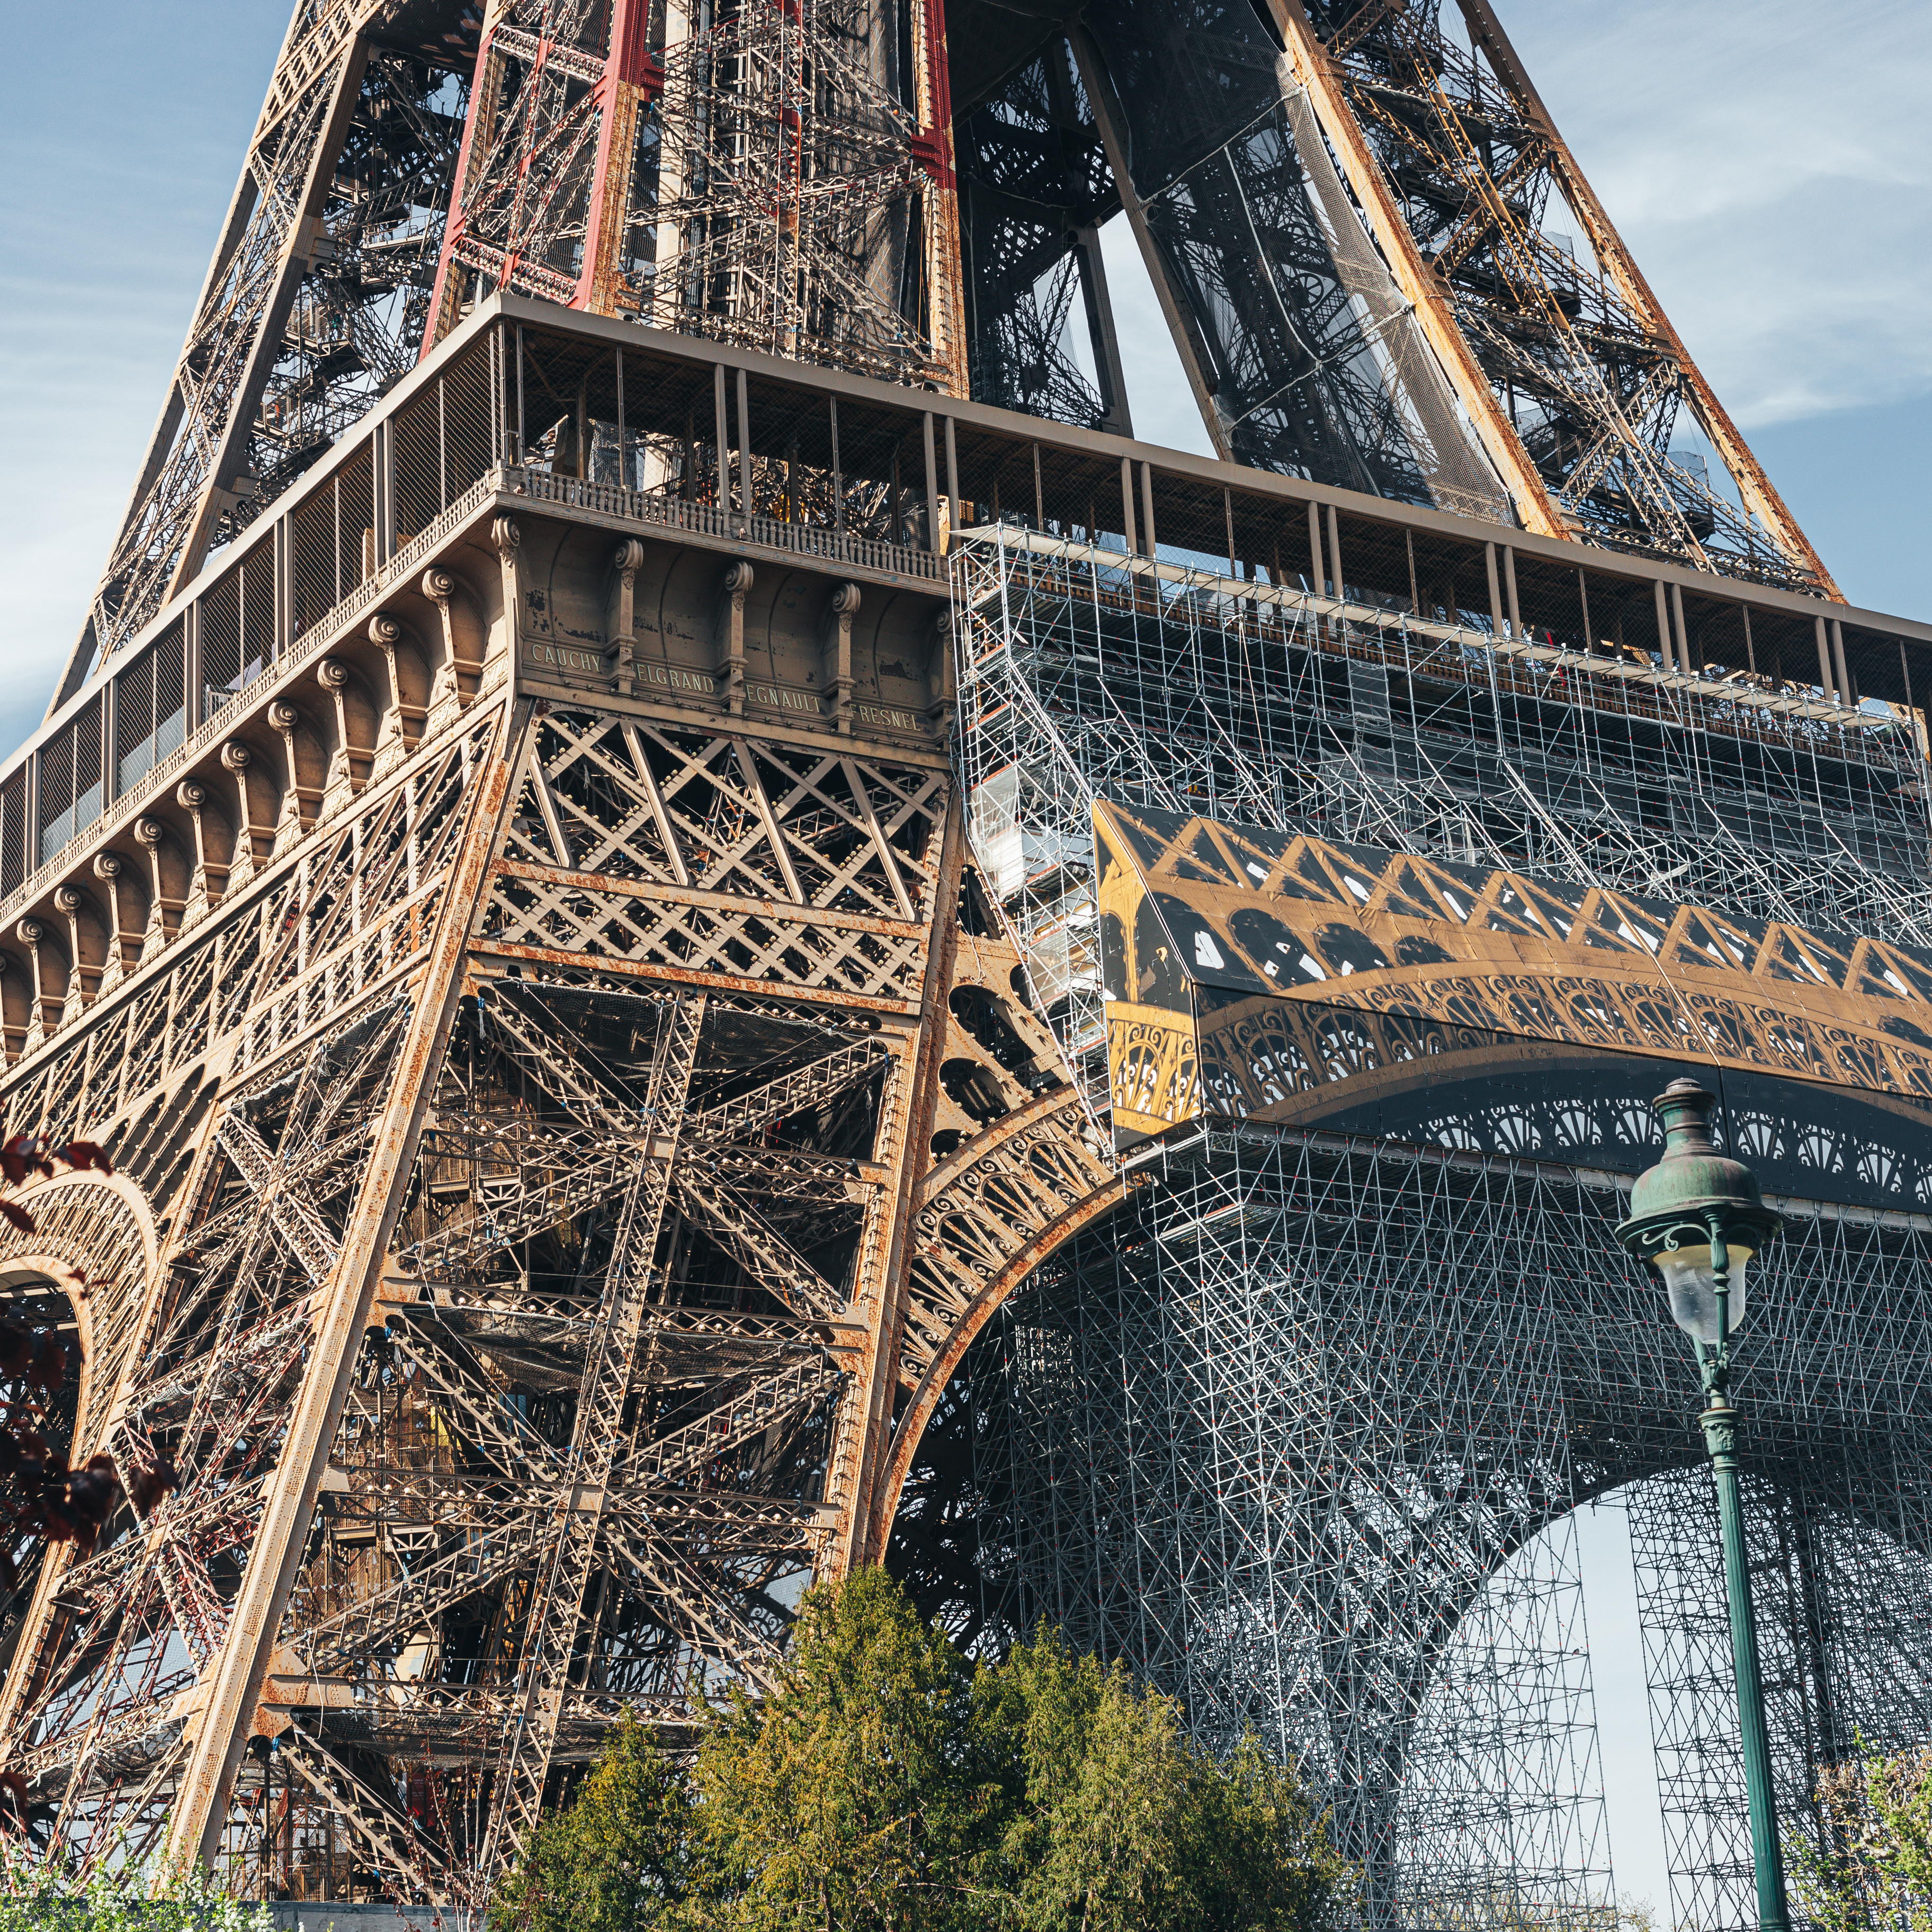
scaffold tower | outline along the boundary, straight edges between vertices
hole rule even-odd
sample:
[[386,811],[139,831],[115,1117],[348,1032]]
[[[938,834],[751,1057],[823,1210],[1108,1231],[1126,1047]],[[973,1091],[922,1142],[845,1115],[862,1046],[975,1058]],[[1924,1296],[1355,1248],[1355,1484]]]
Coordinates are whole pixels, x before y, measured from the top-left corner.
[[[1778,1018],[1778,948],[1809,929],[1842,956],[1898,944],[1921,957],[1928,862],[1922,743],[1895,717],[1740,705],[1725,680],[1649,677],[1581,637],[1323,598],[1269,574],[1136,554],[1103,534],[998,526],[968,532],[954,556],[963,765],[976,844],[1040,999],[1136,1183],[1120,1216],[1056,1255],[976,1343],[962,1409],[982,1595],[969,1615],[998,1641],[1049,1619],[1168,1686],[1220,1741],[1252,1730],[1315,1772],[1380,1924],[1468,1925],[1493,1910],[1582,1924],[1611,1894],[1573,1512],[1607,1496],[1629,1507],[1677,1918],[1702,1926],[1748,1925],[1754,1910],[1724,1606],[1709,1584],[1715,1510],[1688,1424],[1695,1400],[1676,1335],[1611,1238],[1624,1192],[1662,1143],[1646,1103],[1664,1064],[1716,1057],[1732,1136],[1794,1217],[1772,1261],[1744,1383],[1756,1457],[1750,1530],[1786,1830],[1809,1830],[1811,1780],[1853,1733],[1893,1748],[1927,1735],[1927,1495],[1920,1478],[1932,1178],[1916,1067],[1853,1071],[1849,1034]],[[1194,986],[1186,1046],[1156,1044],[1174,990]],[[1913,1023],[1888,1010],[1864,1020],[1902,1041]],[[1720,973],[1741,976],[1742,1004],[1707,991]]]

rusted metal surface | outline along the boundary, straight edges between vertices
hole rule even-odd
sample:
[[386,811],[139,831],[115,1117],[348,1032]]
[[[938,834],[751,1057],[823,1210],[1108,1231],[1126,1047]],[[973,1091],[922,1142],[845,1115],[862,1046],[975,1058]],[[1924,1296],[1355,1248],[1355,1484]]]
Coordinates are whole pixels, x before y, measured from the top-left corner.
[[[530,634],[523,560],[587,533],[594,548],[548,582],[550,610],[603,593],[606,553],[593,511],[483,502],[327,662],[368,714],[266,684],[200,740],[150,841],[158,856],[140,956],[34,1022],[8,1076],[9,1118],[93,1124],[129,1163],[110,1188],[167,1238],[101,1270],[128,1346],[100,1348],[101,1434],[116,1455],[170,1454],[182,1488],[80,1564],[50,1562],[19,1635],[0,1753],[83,1864],[127,1838],[213,1860],[242,1890],[482,1901],[555,1792],[628,1701],[680,1738],[688,1670],[755,1684],[776,1653],[786,1592],[881,1554],[922,1374],[1049,1244],[1113,1198],[1085,1136],[1048,1160],[1066,1102],[1048,1032],[1016,1006],[1021,1076],[992,1060],[958,1016],[1012,997],[1011,946],[960,921],[970,858],[935,716],[902,713],[876,739],[856,704],[766,731],[719,691],[672,708],[518,681]],[[907,633],[886,626],[838,640],[839,689],[870,688]],[[772,674],[806,690],[830,660],[811,628],[772,657]],[[931,1171],[962,1177],[934,1224]],[[238,756],[273,726],[288,755]],[[989,1286],[989,1242],[1016,1257]]]
[[263,1502],[239,1591],[228,1612],[226,1640],[205,1676],[206,1696],[196,1718],[172,1811],[170,1840],[174,1856],[209,1860],[221,1849],[227,1800],[274,1639],[295,1579],[391,1231],[398,1215],[460,982],[460,966],[488,873],[508,780],[506,706],[482,753],[482,770],[466,809],[468,826],[448,876],[435,940],[412,998],[410,1023],[394,1066],[389,1096],[370,1144],[364,1186],[319,1294],[304,1352],[301,1390],[283,1430],[278,1462]]
[[[1698,724],[1774,756],[1822,745],[1891,769],[1885,722],[1760,672],[1797,635],[1807,652],[1819,593],[1833,592],[1682,353],[1485,9],[1467,12],[1511,110],[1536,142],[1517,158],[1570,197],[1655,380],[1630,392],[1661,412],[1672,370],[1778,553],[1720,555],[1642,435],[1597,450],[1599,478],[1628,456],[1664,494],[1650,524],[1589,522],[1564,496],[1594,487],[1520,428],[1460,261],[1536,247],[1508,171],[1474,153],[1464,83],[1433,70],[1398,122],[1426,109],[1469,220],[1426,248],[1360,68],[1374,38],[1433,30],[1427,10],[1356,9],[1340,32],[1286,0],[1276,108],[1304,89],[1421,331],[1528,526],[1438,478],[1407,497],[1199,458],[967,400],[973,356],[950,60],[938,0],[735,16],[709,43],[674,1],[605,9],[495,0],[436,74],[474,70],[476,112],[416,128],[417,171],[442,170],[427,250],[385,326],[437,346],[355,422],[351,391],[276,430],[276,398],[296,393],[278,333],[326,278],[379,94],[418,116],[369,9],[326,8],[284,51],[250,166],[274,176],[258,220],[241,197],[60,712],[0,786],[56,802],[0,844],[0,1047],[10,1124],[112,1139],[122,1201],[148,1239],[94,1201],[88,1428],[122,1459],[166,1454],[184,1482],[82,1562],[51,1558],[17,1614],[0,1759],[82,1864],[164,1843],[218,1862],[232,1883],[476,1906],[626,1702],[682,1742],[692,1673],[754,1685],[770,1668],[798,1588],[884,1556],[922,1438],[976,1336],[1060,1245],[1125,1198],[1066,1016],[1099,982],[1010,910],[1085,860],[1003,848],[980,770],[968,798],[951,734],[992,740],[991,580],[1091,569],[1095,623],[1151,634],[1210,608],[1267,646],[1523,707],[1560,694],[1629,725]],[[1218,447],[1245,451],[1199,316],[1129,177],[1134,118],[1102,38],[1079,38],[1090,142],[1070,52],[1053,112],[1084,194],[1112,167]],[[706,188],[706,60],[724,46],[753,77],[733,111],[763,116],[744,178]],[[116,762],[93,820],[45,783],[92,716],[134,717],[146,690],[147,735],[96,750]],[[1886,676],[1927,628],[1845,612],[1834,680]],[[865,166],[813,188],[778,130],[820,112]],[[795,298],[824,255],[863,230],[867,257],[844,310],[808,314]],[[872,100],[868,63],[901,26],[912,52],[902,102]],[[1522,298],[1559,347],[1576,335],[1546,273]],[[1727,686],[1723,625],[1742,607],[1749,690]],[[837,70],[838,99],[796,100],[797,61]],[[640,224],[632,160],[651,147],[660,219]],[[1655,601],[1666,670],[1622,629]],[[236,488],[270,429],[286,470]],[[950,617],[976,693],[956,720]],[[736,306],[693,308],[728,268]]]

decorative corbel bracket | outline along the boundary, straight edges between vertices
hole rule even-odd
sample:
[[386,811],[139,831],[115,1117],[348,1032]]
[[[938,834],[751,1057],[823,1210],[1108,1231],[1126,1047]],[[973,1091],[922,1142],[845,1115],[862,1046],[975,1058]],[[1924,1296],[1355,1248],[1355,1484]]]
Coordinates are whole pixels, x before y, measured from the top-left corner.
[[121,855],[111,851],[97,854],[92,862],[92,871],[105,889],[108,912],[106,962],[100,990],[108,992],[118,985],[140,958],[144,922],[141,916],[142,890],[140,880]]
[[718,695],[724,700],[728,713],[734,717],[743,714],[745,672],[744,617],[746,598],[755,578],[751,562],[742,560],[729,566],[722,580],[717,628],[718,656],[715,669]]
[[[234,778],[237,803],[233,844],[224,886],[224,896],[248,884],[255,875],[257,859],[272,850],[274,830],[272,823],[256,823],[248,773],[254,758],[249,747],[237,740],[230,740],[220,748],[219,764]],[[258,854],[257,841],[262,842],[264,850]]]
[[324,657],[315,667],[316,681],[333,702],[334,737],[323,787],[322,811],[327,817],[346,807],[369,781],[374,770],[377,729],[375,709],[350,665],[338,658]]
[[[485,640],[482,624],[466,587],[453,572],[434,566],[424,572],[418,586],[424,597],[436,607],[440,617],[442,650],[432,682],[426,729],[432,734],[440,732],[472,702],[482,688],[485,661]],[[499,516],[491,524],[491,542],[497,552],[502,573],[506,620],[512,662],[515,658],[520,631],[518,577],[515,556],[521,535],[513,519]]]
[[851,695],[854,684],[851,650],[852,620],[862,599],[860,585],[849,581],[838,586],[830,598],[825,632],[822,672],[830,713],[839,734],[850,735],[851,730]]
[[298,844],[320,812],[324,794],[319,780],[322,776],[312,739],[296,705],[279,698],[267,706],[267,720],[282,741],[283,775],[272,849],[278,857]]
[[32,981],[29,1016],[23,1052],[31,1052],[48,1040],[58,1028],[68,978],[64,964],[51,947],[50,931],[45,922],[31,916],[20,920],[16,928],[16,937],[28,951]]
[[616,584],[610,652],[616,694],[634,696],[635,688],[634,604],[637,573],[645,560],[645,546],[634,538],[620,543],[613,556]]
[[146,927],[142,939],[140,957],[144,961],[158,956],[184,922],[196,867],[184,865],[182,856],[162,822],[146,816],[134,822],[133,836],[148,854],[148,883]]
[[389,613],[377,613],[370,621],[367,634],[384,659],[386,682],[371,775],[381,777],[403,762],[423,736],[428,713],[426,676],[420,658],[403,624]]
[[932,646],[928,654],[927,682],[930,698],[925,712],[926,722],[943,745],[950,743],[956,722],[957,696],[952,618],[950,606],[942,606],[935,615]]
[[226,896],[234,870],[234,840],[223,817],[214,807],[208,788],[190,778],[177,786],[176,802],[189,814],[194,830],[194,855],[190,887],[182,916],[182,930],[196,926]]

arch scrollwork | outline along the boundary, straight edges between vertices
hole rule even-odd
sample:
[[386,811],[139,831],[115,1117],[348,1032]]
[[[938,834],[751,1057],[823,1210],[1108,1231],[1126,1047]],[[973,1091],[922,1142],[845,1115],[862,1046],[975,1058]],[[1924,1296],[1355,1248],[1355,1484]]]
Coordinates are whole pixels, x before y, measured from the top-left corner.
[[875,1501],[866,1547],[881,1553],[923,1432],[970,1344],[1003,1303],[1058,1246],[1124,1199],[1126,1187],[1077,1093],[1062,1087],[1003,1117],[932,1170],[920,1186],[914,1214],[899,1372],[912,1393],[896,1418],[889,1470]]
[[[8,1228],[0,1238],[0,1282],[44,1278],[62,1287],[73,1304],[82,1357],[70,1462],[76,1465],[109,1445],[126,1373],[138,1355],[160,1270],[160,1238],[143,1191],[125,1176],[77,1172],[33,1183],[15,1196],[34,1220],[33,1232]],[[46,1550],[0,1701],[0,1741],[13,1737],[14,1714],[32,1686],[40,1682],[53,1630],[52,1603],[71,1556],[72,1545],[53,1544]]]

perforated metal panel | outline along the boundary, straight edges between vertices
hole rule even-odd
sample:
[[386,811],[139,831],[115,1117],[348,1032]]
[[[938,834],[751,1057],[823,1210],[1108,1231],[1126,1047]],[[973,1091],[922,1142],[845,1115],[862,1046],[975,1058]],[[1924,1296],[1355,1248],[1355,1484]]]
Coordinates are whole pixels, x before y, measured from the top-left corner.
[[186,727],[184,624],[178,620],[116,680],[114,783],[116,796],[124,794],[184,742]]
[[38,764],[40,778],[39,861],[44,863],[79,832],[99,817],[104,804],[100,700],[98,697],[70,723],[42,746]]

